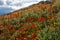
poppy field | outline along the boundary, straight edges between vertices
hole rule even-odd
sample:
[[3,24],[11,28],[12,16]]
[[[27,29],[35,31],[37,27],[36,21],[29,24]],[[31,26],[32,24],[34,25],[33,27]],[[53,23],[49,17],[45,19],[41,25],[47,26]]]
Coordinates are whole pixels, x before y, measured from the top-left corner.
[[[40,7],[35,10],[33,9],[32,8],[33,11],[28,12],[24,13],[20,13],[20,15],[18,16],[15,17],[17,18],[13,18],[9,20],[4,20],[0,19],[0,40],[60,40],[60,10],[59,12],[60,8],[53,4],[44,4],[46,3],[42,4],[41,3],[36,7]],[[41,5],[42,6],[40,6],[40,5]],[[14,15],[13,14],[13,16],[14,16]]]

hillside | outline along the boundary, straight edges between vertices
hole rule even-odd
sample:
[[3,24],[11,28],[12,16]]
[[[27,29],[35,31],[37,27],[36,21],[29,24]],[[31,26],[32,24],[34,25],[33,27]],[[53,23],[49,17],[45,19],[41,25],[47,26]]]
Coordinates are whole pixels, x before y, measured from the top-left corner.
[[26,8],[15,11],[8,14],[7,14],[0,16],[0,40],[60,40],[60,9],[58,5],[57,7],[54,3],[50,2],[46,2],[48,1],[44,2],[41,2],[37,4],[32,5]]

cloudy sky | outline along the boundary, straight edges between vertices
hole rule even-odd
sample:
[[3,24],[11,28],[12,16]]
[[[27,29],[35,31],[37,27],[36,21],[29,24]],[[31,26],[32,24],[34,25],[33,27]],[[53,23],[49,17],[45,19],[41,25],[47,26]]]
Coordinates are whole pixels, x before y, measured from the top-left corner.
[[[19,9],[27,7],[33,4],[35,4],[41,1],[44,1],[42,0],[0,0],[0,15],[14,11]],[[47,0],[43,0],[45,1]]]

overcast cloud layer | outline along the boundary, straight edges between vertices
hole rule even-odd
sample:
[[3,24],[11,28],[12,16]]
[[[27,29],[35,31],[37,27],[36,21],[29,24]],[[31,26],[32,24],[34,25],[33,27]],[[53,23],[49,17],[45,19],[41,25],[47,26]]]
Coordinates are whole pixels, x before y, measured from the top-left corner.
[[[33,4],[35,4],[41,1],[44,1],[42,0],[0,0],[0,15],[6,13],[10,12],[14,10],[17,10],[22,8],[27,7]],[[47,0],[43,0],[45,1]],[[5,12],[2,12],[3,11]]]

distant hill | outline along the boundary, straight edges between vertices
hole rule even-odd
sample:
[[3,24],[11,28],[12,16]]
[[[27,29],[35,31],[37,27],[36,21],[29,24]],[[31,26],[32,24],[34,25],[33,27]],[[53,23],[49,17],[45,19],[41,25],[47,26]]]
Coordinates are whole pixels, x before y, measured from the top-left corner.
[[0,15],[6,14],[14,10],[12,8],[0,7]]

